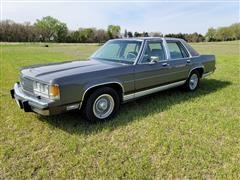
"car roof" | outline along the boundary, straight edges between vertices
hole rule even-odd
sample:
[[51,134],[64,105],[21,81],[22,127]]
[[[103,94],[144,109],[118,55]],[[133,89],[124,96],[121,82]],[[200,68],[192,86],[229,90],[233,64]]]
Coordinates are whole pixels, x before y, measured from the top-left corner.
[[126,38],[112,39],[113,40],[133,40],[134,41],[135,40],[137,41],[142,40],[140,41],[145,40],[176,40],[180,41],[184,40],[179,38],[175,38],[163,37],[165,38],[161,37],[135,37],[133,38]]

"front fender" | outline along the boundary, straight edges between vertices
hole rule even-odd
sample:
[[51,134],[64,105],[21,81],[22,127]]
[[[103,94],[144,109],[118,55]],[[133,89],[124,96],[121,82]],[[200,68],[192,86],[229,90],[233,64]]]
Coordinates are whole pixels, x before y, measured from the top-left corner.
[[123,94],[124,92],[124,88],[122,82],[120,80],[113,78],[109,79],[104,79],[98,80],[94,80],[90,82],[89,82],[83,86],[82,93],[81,101],[85,100],[84,99],[85,94],[91,89],[95,87],[96,87],[109,84],[117,84],[121,86]]

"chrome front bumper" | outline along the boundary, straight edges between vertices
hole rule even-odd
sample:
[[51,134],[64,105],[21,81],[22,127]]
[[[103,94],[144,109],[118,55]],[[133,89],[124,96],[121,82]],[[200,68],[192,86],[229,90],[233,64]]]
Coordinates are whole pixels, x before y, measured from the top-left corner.
[[33,112],[33,111],[39,114],[44,115],[50,115],[49,106],[50,103],[54,101],[39,98],[35,97],[27,96],[23,91],[21,87],[20,83],[15,83],[14,87],[10,92],[12,98],[15,99],[19,107],[22,109],[26,112]]
[[28,95],[23,91],[21,86],[20,83],[15,83],[14,88],[10,90],[11,97],[15,100],[19,107],[25,111],[26,112],[35,112],[39,114],[47,116],[49,115],[53,115],[63,113],[71,110],[78,109],[79,109],[79,107],[80,103],[73,103],[62,105],[60,103],[53,100],[43,98],[39,97],[35,97],[32,95]]

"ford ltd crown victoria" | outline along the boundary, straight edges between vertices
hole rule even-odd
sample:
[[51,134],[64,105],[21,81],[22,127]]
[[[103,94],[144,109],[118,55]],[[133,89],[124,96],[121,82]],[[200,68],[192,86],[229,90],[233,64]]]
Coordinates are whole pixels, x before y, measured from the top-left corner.
[[82,111],[86,118],[91,122],[107,120],[113,117],[119,110],[120,104],[146,95],[178,86],[182,86],[189,91],[194,91],[198,88],[200,79],[214,72],[215,68],[215,55],[201,55],[182,39],[170,38],[150,38],[140,38],[114,39],[107,42],[100,48],[86,61],[72,61],[31,66],[22,68],[20,72],[20,81],[14,84],[14,88],[10,90],[11,96],[25,112],[35,112],[42,115],[52,115],[78,109]]

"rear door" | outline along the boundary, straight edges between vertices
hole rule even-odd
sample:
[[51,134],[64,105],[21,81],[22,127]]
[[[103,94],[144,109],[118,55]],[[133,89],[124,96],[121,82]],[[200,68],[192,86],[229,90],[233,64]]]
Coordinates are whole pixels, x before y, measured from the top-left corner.
[[180,41],[176,40],[167,40],[166,43],[168,49],[169,55],[169,63],[171,67],[171,76],[169,76],[169,81],[173,82],[177,81],[184,80],[187,78],[191,63],[190,55],[187,50]]

